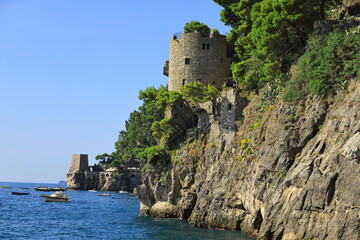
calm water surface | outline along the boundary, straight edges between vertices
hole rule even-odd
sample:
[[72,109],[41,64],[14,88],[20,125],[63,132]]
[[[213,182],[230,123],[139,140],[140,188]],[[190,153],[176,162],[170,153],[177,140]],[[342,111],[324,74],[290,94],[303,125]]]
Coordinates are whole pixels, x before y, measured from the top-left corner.
[[[237,239],[244,240],[249,238],[239,232],[229,231],[222,231],[194,228],[185,222],[172,219],[157,219],[146,216],[139,215],[139,202],[133,194],[121,194],[112,192],[108,192],[113,197],[119,197],[122,199],[116,199],[109,197],[96,196],[102,192],[74,191],[67,191],[70,201],[65,203],[47,202],[39,195],[47,192],[41,192],[33,191],[33,188],[42,185],[53,187],[57,185],[51,184],[17,183],[8,183],[0,182],[0,186],[9,186],[13,188],[0,188],[0,239],[113,239],[143,239],[150,240],[154,239],[163,240],[167,239],[182,240],[189,239],[198,240],[202,239],[211,240],[228,240]],[[11,195],[12,191],[21,192],[30,192],[30,195]],[[19,189],[24,187],[30,189]]]

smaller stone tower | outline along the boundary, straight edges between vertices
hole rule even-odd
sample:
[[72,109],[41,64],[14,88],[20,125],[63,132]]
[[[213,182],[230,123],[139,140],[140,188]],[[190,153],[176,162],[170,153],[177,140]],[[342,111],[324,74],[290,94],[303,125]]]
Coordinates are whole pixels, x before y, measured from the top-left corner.
[[191,83],[198,81],[206,85],[211,84],[219,88],[225,81],[231,77],[230,64],[232,60],[232,47],[227,44],[226,36],[212,33],[206,36],[199,32],[193,32],[191,33],[185,33],[181,35],[178,34],[171,37],[170,42],[169,70],[168,75],[168,86],[169,90],[178,91],[184,84]]
[[84,172],[88,170],[89,170],[88,157],[88,155],[86,154],[73,154],[72,157],[72,161],[69,170],[69,172]]

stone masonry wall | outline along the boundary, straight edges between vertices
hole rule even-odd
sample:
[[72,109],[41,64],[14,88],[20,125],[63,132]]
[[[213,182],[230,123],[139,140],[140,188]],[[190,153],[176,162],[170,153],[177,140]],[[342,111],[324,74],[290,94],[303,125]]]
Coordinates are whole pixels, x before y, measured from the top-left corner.
[[69,172],[81,172],[85,171],[89,169],[88,160],[88,155],[86,154],[73,154],[72,157],[72,161],[69,170]]
[[225,80],[231,76],[230,68],[229,67],[232,59],[229,56],[230,47],[228,46],[225,35],[212,35],[209,37],[202,36],[201,33],[184,33],[180,39],[176,39],[176,37],[172,37],[170,40],[169,76],[168,85],[169,90],[179,90],[184,83],[192,83],[196,81],[199,81],[206,85],[209,84],[213,84],[218,87],[219,87],[223,84]]

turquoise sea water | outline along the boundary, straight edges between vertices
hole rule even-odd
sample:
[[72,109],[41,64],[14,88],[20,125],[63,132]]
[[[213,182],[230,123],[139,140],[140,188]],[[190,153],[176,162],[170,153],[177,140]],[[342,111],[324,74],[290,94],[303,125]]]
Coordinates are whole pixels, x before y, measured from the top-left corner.
[[[53,187],[57,185],[51,184],[17,183],[10,183],[0,182],[0,186],[9,186],[13,188],[0,188],[0,239],[117,239],[144,239],[148,240],[157,239],[161,240],[174,239],[174,240],[197,239],[215,240],[250,239],[239,232],[211,230],[207,229],[194,228],[185,222],[173,219],[157,219],[146,216],[139,215],[139,202],[133,194],[124,194],[109,192],[110,197],[98,196],[99,192],[77,191],[66,191],[71,201],[63,203],[53,202],[45,202],[41,195],[47,192],[33,191],[33,188],[42,185]],[[12,195],[12,191],[19,192],[30,192],[30,195]],[[120,199],[110,198],[112,197],[120,197]],[[19,189],[24,187],[30,189]]]

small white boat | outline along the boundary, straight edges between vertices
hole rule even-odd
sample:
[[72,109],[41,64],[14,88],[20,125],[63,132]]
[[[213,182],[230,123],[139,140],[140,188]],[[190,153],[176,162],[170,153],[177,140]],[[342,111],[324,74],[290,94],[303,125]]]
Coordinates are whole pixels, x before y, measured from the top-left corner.
[[119,189],[119,193],[124,194],[124,193],[128,193],[128,191],[127,191],[122,188],[121,189],[120,191]]
[[94,189],[92,190],[87,190],[90,192],[98,192]]
[[49,195],[43,195],[44,199],[45,197],[45,202],[66,202],[70,199],[68,197],[67,199],[67,194],[63,193],[65,192],[58,191],[54,193]]
[[96,194],[99,196],[110,196],[110,194],[109,194],[103,193],[105,194]]

